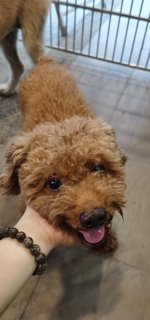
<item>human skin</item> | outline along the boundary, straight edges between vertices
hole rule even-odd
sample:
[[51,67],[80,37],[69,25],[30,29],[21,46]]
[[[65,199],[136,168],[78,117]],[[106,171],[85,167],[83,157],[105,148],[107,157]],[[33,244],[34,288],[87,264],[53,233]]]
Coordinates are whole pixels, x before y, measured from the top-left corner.
[[[26,249],[23,244],[14,239],[9,238],[5,238],[0,241],[0,281],[2,290],[0,290],[0,315],[5,311],[8,306],[15,297],[24,286],[27,281],[33,273],[36,267],[35,261],[29,250]],[[34,210],[28,206],[25,211],[24,215],[20,219],[15,226],[19,231],[25,232],[27,236],[31,237],[35,243],[39,245],[41,249],[41,251],[47,255],[53,248],[61,244],[62,245],[70,244],[74,243],[74,239],[66,233],[60,230],[53,227]]]

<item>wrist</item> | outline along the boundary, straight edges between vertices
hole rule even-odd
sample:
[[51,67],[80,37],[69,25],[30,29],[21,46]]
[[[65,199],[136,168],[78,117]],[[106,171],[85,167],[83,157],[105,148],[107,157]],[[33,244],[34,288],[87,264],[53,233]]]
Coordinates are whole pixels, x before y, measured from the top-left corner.
[[27,207],[25,211],[25,212],[21,218],[17,223],[15,226],[19,231],[22,231],[26,233],[26,235],[34,239],[34,243],[37,243],[41,248],[42,252],[46,254],[47,255],[54,247],[54,245],[52,239],[47,231],[48,225],[47,221],[42,218],[37,212],[30,207]]

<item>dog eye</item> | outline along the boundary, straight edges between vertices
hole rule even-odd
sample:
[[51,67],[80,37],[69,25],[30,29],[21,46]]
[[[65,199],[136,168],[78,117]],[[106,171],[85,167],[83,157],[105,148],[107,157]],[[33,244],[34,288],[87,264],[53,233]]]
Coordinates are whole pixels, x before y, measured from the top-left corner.
[[102,164],[98,164],[90,163],[89,162],[88,167],[91,172],[99,172],[103,173],[106,172],[106,167]]
[[47,183],[47,185],[50,189],[55,190],[59,188],[61,184],[61,180],[57,178],[50,178]]
[[88,169],[89,170],[92,172],[96,172],[105,173],[107,170],[106,166],[101,163],[97,164],[96,164],[92,162],[87,162],[85,165]]
[[102,172],[106,172],[106,169],[104,165],[102,164],[94,165],[94,163],[92,169],[91,167],[91,171],[97,172],[96,171]]

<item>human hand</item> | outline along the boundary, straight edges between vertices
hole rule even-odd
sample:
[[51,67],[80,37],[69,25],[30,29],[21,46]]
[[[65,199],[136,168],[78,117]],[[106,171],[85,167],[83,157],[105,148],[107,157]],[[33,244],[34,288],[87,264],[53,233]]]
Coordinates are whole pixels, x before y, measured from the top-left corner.
[[75,244],[79,242],[78,237],[76,237],[58,228],[54,227],[50,224],[34,210],[31,206],[27,206],[27,207],[23,215],[16,225],[15,227],[20,231],[25,231],[26,235],[32,237],[34,241],[35,242],[40,245],[42,251],[46,253],[46,254],[55,247],[61,245],[70,245]]

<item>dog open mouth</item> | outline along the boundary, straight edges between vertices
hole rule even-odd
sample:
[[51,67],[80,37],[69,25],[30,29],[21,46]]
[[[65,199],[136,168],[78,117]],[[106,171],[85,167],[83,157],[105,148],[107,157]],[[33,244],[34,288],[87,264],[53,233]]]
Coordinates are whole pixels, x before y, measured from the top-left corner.
[[94,246],[98,246],[102,244],[105,238],[105,226],[104,224],[90,229],[80,229],[79,232],[79,236],[82,242],[86,243],[86,244]]

